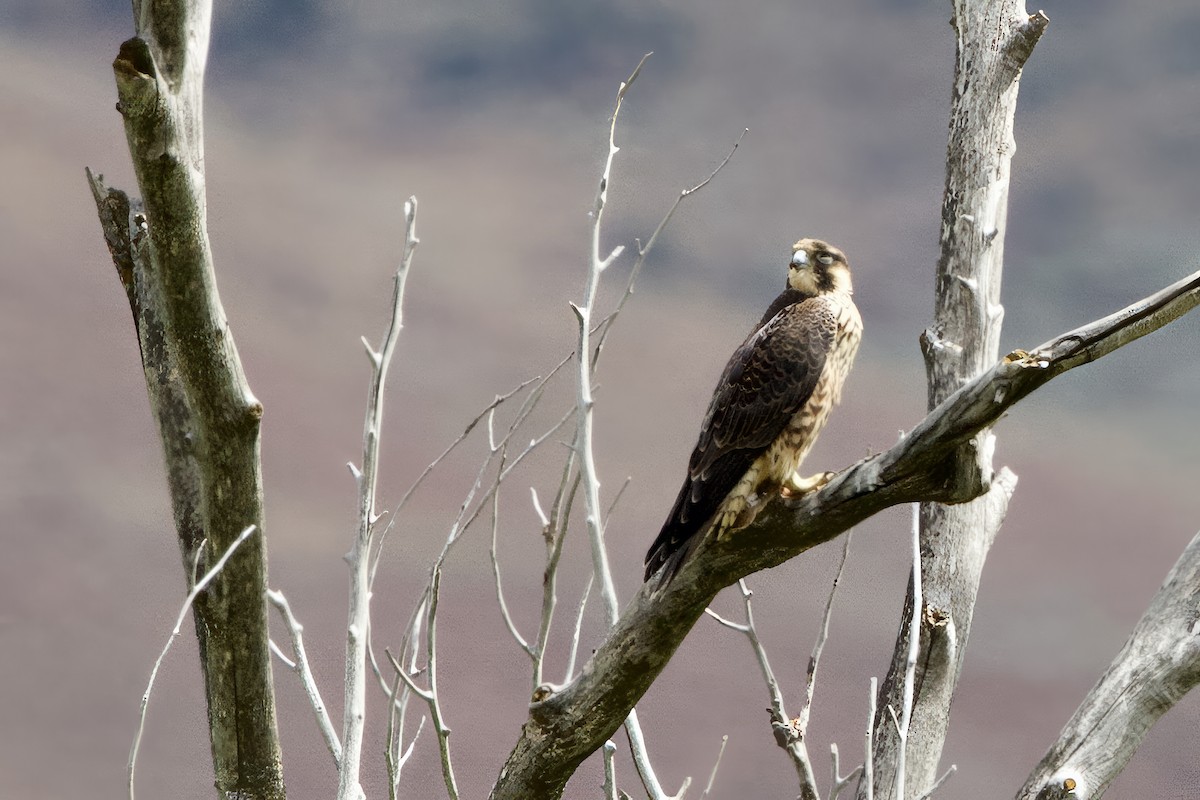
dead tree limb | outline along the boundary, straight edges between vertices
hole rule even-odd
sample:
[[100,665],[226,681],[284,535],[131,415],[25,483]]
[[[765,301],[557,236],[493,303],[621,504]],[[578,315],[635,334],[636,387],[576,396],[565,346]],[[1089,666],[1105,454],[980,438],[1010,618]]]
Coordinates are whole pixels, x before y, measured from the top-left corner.
[[[135,36],[122,44],[113,65],[121,113],[143,205],[89,175],[105,235],[134,316],[152,408],[159,424],[178,532],[189,581],[194,550],[207,540],[200,568],[226,550],[248,525],[263,530],[263,498],[259,454],[262,407],[247,383],[217,291],[206,225],[202,115],[202,88],[211,20],[210,0],[134,0]],[[220,795],[273,800],[284,796],[267,633],[265,538],[249,540],[196,602],[194,611],[205,683],[216,786]]]
[[[1003,311],[1000,294],[1011,160],[1015,149],[1013,127],[1021,70],[1049,21],[1044,14],[1027,15],[1024,0],[955,0],[953,23],[956,36],[956,58],[941,225],[941,250],[937,269],[934,325],[920,337],[927,370],[929,409],[934,408],[997,360]],[[874,781],[876,797],[893,797],[893,786],[904,785],[906,798],[918,798],[935,783],[949,719],[950,704],[959,679],[984,562],[1006,513],[1017,477],[1006,469],[993,476],[994,435],[986,428],[964,443],[950,463],[947,480],[978,499],[962,504],[926,503],[921,509],[921,567],[924,589],[915,695],[905,752],[905,777],[896,775],[900,739],[890,710],[901,708],[913,603],[911,582],[889,671],[880,688],[875,721]],[[866,800],[866,786],[860,784],[858,799]]]
[[1200,533],[1187,546],[1131,635],[1097,685],[1090,692],[1016,797],[1020,800],[1089,800],[1100,797],[1123,769],[1157,720],[1200,682],[1200,546]]
[[609,737],[656,678],[697,619],[721,589],[758,570],[776,566],[836,536],[886,507],[909,502],[963,503],[989,493],[993,482],[981,476],[963,481],[959,475],[961,447],[996,423],[1011,406],[1064,371],[1095,360],[1173,321],[1200,303],[1200,276],[1198,272],[1127,308],[1064,334],[1028,352],[1014,351],[945,399],[896,445],[843,471],[819,491],[795,501],[771,500],[751,525],[724,541],[705,540],[671,583],[655,595],[644,585],[578,676],[565,686],[542,685],[534,694],[529,717],[494,786],[491,798],[559,797],[576,767]]

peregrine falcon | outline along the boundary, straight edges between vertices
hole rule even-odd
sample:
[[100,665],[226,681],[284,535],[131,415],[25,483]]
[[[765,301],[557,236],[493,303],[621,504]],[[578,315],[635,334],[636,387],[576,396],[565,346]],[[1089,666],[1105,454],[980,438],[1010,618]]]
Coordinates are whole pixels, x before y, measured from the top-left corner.
[[666,585],[710,529],[720,538],[751,523],[764,502],[775,492],[790,496],[815,490],[828,481],[830,472],[802,479],[797,471],[838,402],[861,339],[862,321],[853,300],[850,269],[843,252],[822,240],[803,238],[793,246],[785,287],[726,365],[708,408],[678,499],[645,558],[645,580],[662,570],[661,585]]

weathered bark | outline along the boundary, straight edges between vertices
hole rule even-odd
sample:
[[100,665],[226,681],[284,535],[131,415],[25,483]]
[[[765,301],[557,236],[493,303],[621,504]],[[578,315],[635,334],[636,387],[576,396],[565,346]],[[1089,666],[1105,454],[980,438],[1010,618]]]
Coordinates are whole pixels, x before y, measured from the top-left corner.
[[[128,143],[144,205],[144,213],[120,191],[106,189],[98,178],[91,179],[106,239],[132,306],[152,408],[159,424],[179,537],[189,583],[192,579],[192,555],[203,546],[200,568],[219,557],[248,525],[264,526],[258,439],[263,408],[250,391],[217,292],[206,226],[202,121],[202,87],[212,7],[206,0],[134,2],[135,37],[123,43],[113,65]],[[265,539],[261,536],[248,540],[195,605],[195,620],[205,680],[216,786],[221,797],[282,799],[284,790],[268,649]]]
[[1129,308],[1053,339],[1031,352],[1014,351],[946,399],[894,447],[841,473],[820,491],[793,502],[770,500],[753,523],[725,541],[705,540],[669,584],[655,595],[646,584],[632,599],[605,642],[568,686],[540,686],[530,706],[530,715],[492,790],[492,799],[558,798],[578,765],[610,736],[659,674],[703,610],[722,588],[753,572],[778,565],[804,551],[833,538],[864,519],[892,505],[916,501],[967,502],[987,491],[982,480],[959,480],[960,449],[1019,400],[1064,371],[1096,359],[1173,320],[1200,304],[1200,271]]
[[[1023,0],[955,0],[956,63],[950,120],[934,325],[920,338],[927,371],[931,410],[997,360],[1003,313],[1000,291],[1011,157],[1014,152],[1013,123],[1021,70],[1049,20],[1042,14],[1027,16]],[[948,726],[950,705],[959,679],[984,562],[1005,515],[1017,479],[1008,469],[993,473],[994,435],[986,428],[966,442],[952,461],[949,480],[978,499],[956,506],[928,502],[921,507],[921,567],[924,591],[920,649],[905,760],[905,793],[910,799],[922,796],[934,784]],[[889,709],[901,709],[913,598],[911,582],[891,665],[879,693],[875,721],[874,788],[876,797],[892,797],[900,740]],[[860,782],[858,800],[866,798],[866,785]]]
[[1046,754],[1017,796],[1018,800],[1097,800],[1124,768],[1151,727],[1169,709],[1200,682],[1200,546],[1200,534],[1196,535],[1186,548],[1121,651],[1062,731],[1060,738]]

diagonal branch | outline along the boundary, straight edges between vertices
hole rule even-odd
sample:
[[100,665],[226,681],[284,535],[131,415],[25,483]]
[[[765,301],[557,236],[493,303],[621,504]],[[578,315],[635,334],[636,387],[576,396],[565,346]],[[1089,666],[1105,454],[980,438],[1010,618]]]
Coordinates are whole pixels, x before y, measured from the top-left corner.
[[258,529],[252,525],[246,528],[230,545],[213,566],[204,575],[194,582],[180,609],[176,622],[163,648],[155,662],[140,704],[139,723],[131,749],[127,771],[128,776],[127,787],[130,800],[134,800],[135,771],[137,758],[143,736],[147,710],[151,694],[160,668],[171,646],[180,634],[186,616],[196,599],[221,572],[239,546]]
[[339,769],[342,758],[342,747],[318,687],[309,662],[303,640],[303,626],[295,616],[285,595],[280,591],[268,590],[267,594],[270,602],[279,611],[289,631],[294,659],[286,659],[280,650],[276,653],[299,677],[320,732],[333,759],[335,769]]
[[1196,535],[1185,549],[1121,651],[1065,727],[1060,736],[1017,795],[1020,800],[1054,800],[1098,798],[1123,769],[1151,727],[1169,709],[1200,682],[1200,596],[1200,534]]
[[791,719],[786,710],[782,690],[770,664],[768,656],[759,636],[753,614],[752,593],[744,580],[739,580],[738,584],[742,597],[746,622],[742,624],[735,623],[722,617],[707,607],[705,612],[723,626],[745,635],[750,643],[769,693],[770,705],[768,709],[773,734],[778,745],[786,751],[796,770],[800,789],[799,800],[818,800],[819,796],[816,781],[803,736],[804,731],[799,726],[800,719]]
[[990,487],[953,480],[952,468],[958,448],[973,436],[997,422],[1016,402],[1067,370],[1096,359],[1168,323],[1200,304],[1200,271],[1115,314],[1059,336],[1028,353],[1016,350],[946,399],[896,445],[843,471],[819,491],[792,502],[771,500],[752,524],[725,541],[706,540],[683,566],[677,579],[655,594],[644,584],[580,674],[565,687],[546,686],[531,705],[529,718],[492,791],[492,798],[558,797],[578,764],[609,737],[665,666],[667,661],[717,592],[752,572],[775,566],[834,537],[885,508],[902,503],[929,501],[958,504],[974,498]]

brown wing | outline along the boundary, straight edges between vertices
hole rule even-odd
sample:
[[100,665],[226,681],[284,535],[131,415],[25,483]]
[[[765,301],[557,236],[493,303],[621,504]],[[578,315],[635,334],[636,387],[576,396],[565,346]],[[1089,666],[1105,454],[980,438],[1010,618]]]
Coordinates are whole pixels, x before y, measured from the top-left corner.
[[783,431],[792,416],[807,402],[814,390],[836,331],[836,318],[821,298],[810,298],[783,308],[758,328],[732,356],[721,377],[705,417],[698,442],[690,458],[688,473],[672,510],[646,557],[646,580],[666,564],[670,564],[662,582],[669,582],[694,544],[693,538],[705,527],[757,457],[765,451]]

